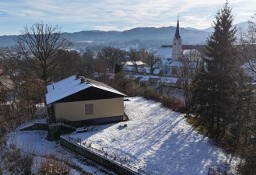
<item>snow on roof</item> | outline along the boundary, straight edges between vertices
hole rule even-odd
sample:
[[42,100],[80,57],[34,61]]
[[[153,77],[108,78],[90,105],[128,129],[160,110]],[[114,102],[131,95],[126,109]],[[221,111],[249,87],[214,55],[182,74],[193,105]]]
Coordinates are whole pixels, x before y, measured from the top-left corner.
[[139,66],[144,65],[146,64],[141,61],[127,61],[123,64],[126,66],[132,66],[136,65]]
[[170,67],[177,67],[181,68],[183,67],[194,68],[192,69],[198,68],[199,64],[198,62],[194,61],[189,61],[185,62],[179,61],[173,61],[172,63],[171,61]]
[[149,74],[150,72],[151,74],[150,68],[146,67],[144,68],[145,70],[145,72]]
[[144,76],[138,81],[143,82],[145,82],[149,80],[150,77],[148,76]]
[[165,78],[160,78],[162,79],[158,80],[158,82],[165,83],[170,83],[175,84],[178,80],[178,78],[164,77]]
[[165,59],[169,58],[168,59],[172,58],[172,47],[170,46],[166,47],[168,46],[163,46],[159,48],[154,55],[161,58],[167,58]]
[[150,68],[146,67],[139,67],[138,70],[140,72],[148,73],[149,75],[150,71]]
[[182,51],[182,55],[184,56],[188,56],[188,57],[192,55],[198,54],[201,55],[201,53],[196,49],[185,49]]
[[136,68],[133,66],[124,66],[124,70],[129,71],[135,71]]
[[172,67],[184,67],[181,61],[174,61],[169,65]]
[[158,75],[160,73],[160,69],[154,69],[153,74]]
[[66,97],[86,89],[90,87],[93,87],[107,91],[117,94],[125,96],[124,94],[102,83],[98,82],[94,80],[89,79],[82,77],[84,80],[85,81],[81,82],[81,77],[78,77],[74,75],[72,76],[55,83],[53,83],[47,86],[48,93],[46,95],[46,103],[49,104],[50,104]]
[[109,86],[103,83],[90,79],[87,78],[86,80],[88,80],[91,86],[99,89],[111,92],[117,94],[124,96],[126,96],[126,95]]

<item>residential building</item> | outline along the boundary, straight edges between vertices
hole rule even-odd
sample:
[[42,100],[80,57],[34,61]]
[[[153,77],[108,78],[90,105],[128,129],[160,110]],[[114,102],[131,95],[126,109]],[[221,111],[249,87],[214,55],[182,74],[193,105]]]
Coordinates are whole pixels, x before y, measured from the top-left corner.
[[58,121],[63,121],[72,125],[77,126],[83,126],[87,125],[108,123],[122,121],[125,119],[124,108],[124,98],[126,95],[100,82],[80,76],[75,75],[54,83],[47,86],[46,101],[47,105],[53,112],[54,118]]

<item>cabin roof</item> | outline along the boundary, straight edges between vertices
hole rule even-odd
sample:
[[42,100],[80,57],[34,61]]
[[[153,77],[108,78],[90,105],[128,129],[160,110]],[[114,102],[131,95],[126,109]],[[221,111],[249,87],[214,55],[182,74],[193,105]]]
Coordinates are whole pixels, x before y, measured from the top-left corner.
[[67,78],[57,82],[51,84],[47,86],[46,101],[47,104],[50,104],[62,99],[71,95],[79,92],[89,88],[89,87],[93,87],[98,89],[106,91],[123,96],[127,96],[126,95],[103,83],[90,79],[80,76],[73,75],[73,76]]

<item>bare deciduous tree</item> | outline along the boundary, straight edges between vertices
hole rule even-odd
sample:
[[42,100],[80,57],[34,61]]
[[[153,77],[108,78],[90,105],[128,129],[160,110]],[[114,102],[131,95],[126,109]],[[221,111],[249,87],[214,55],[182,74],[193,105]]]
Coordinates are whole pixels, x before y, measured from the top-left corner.
[[23,56],[25,61],[25,65],[28,70],[36,74],[37,77],[44,81],[45,89],[47,85],[52,79],[53,75],[53,71],[58,63],[55,56],[60,49],[66,49],[70,46],[70,42],[65,39],[61,38],[61,32],[60,27],[41,23],[37,23],[29,27],[24,27],[24,30],[22,31],[22,35],[18,36],[17,40],[17,44],[19,49]]
[[187,53],[183,53],[183,56],[179,58],[179,60],[177,63],[177,67],[175,68],[173,68],[173,72],[172,73],[176,75],[179,80],[180,86],[183,90],[185,105],[187,105],[188,101],[189,100],[191,95],[190,88],[190,84],[197,74],[202,67],[202,58],[201,54],[198,50],[194,49],[190,50],[188,50]]
[[83,53],[83,54],[81,58],[83,63],[82,63],[84,67],[83,72],[82,70],[80,74],[85,76],[89,78],[94,78],[93,75],[93,74],[95,71],[95,61],[94,56],[95,58],[95,53],[92,51],[88,49]]
[[70,50],[59,50],[57,54],[55,56],[56,58],[57,66],[55,67],[53,81],[58,81],[72,75],[80,75],[82,72],[83,74],[84,68],[85,66],[83,65],[84,63],[81,58],[80,54],[76,51],[74,50],[68,51]]
[[129,53],[130,59],[132,63],[135,68],[135,71],[138,73],[139,72],[137,63],[141,60],[141,55],[140,51],[136,51],[135,49],[131,49]]
[[110,72],[114,72],[115,65],[118,63],[119,59],[123,57],[125,54],[125,52],[117,48],[111,47],[107,46],[109,47],[104,47],[98,54],[98,59],[102,59],[100,61],[104,63],[109,71]]
[[240,37],[239,53],[241,57],[241,59],[247,69],[247,73],[251,74],[248,76],[254,76],[256,73],[256,13],[253,17],[252,15],[251,21],[248,21],[249,25],[247,31],[241,33]]

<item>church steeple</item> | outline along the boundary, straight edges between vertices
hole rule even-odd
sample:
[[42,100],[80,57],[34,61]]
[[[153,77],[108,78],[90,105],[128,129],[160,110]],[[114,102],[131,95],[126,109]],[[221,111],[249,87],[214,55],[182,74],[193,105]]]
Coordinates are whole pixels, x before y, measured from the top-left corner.
[[182,47],[182,40],[180,34],[179,22],[179,18],[178,16],[176,30],[173,40],[172,53],[172,58],[173,60],[177,60],[181,57]]
[[179,39],[180,38],[180,34],[179,23],[179,19],[178,17],[177,23],[175,35],[176,39]]

